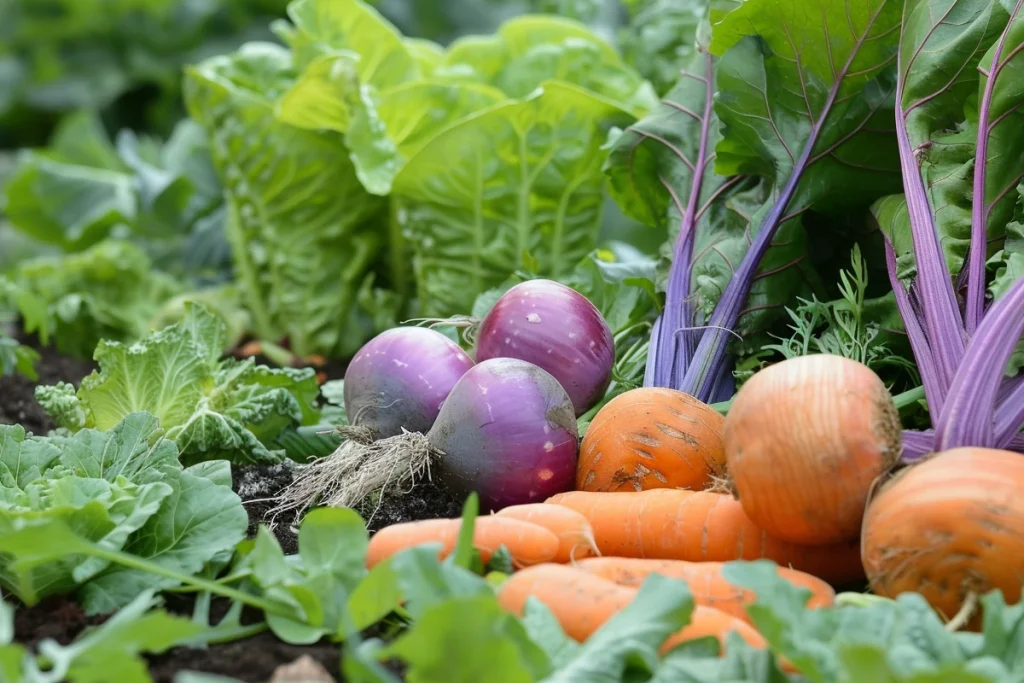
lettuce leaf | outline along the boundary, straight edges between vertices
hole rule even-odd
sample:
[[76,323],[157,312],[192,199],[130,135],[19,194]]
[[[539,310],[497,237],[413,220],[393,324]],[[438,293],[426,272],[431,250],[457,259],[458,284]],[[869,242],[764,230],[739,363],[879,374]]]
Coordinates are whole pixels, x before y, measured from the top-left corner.
[[593,248],[602,216],[604,180],[600,170],[604,157],[602,132],[614,125],[623,125],[633,117],[617,104],[572,84],[551,80],[527,98],[503,102],[464,119],[435,136],[408,161],[395,179],[393,200],[398,204],[397,214],[414,247],[416,272],[422,315],[445,316],[469,311],[478,294],[495,287],[521,267],[548,278],[565,275]]
[[[84,429],[71,436],[27,436],[21,426],[0,426],[0,536],[51,520],[64,523],[76,534],[106,550],[130,550],[174,571],[193,573],[217,555],[231,549],[243,537],[248,519],[239,499],[226,484],[183,470],[175,443],[161,436],[156,418],[146,413],[132,413],[107,431]],[[91,613],[109,611],[130,603],[140,591],[158,586],[155,576],[131,584],[120,568],[111,567],[105,558],[66,554],[52,557],[30,558],[3,556],[0,560],[0,585],[31,606],[46,596],[78,591],[78,598]],[[138,552],[156,546],[161,552]],[[168,587],[175,582],[162,581],[159,587]]]
[[383,208],[380,200],[367,193],[358,178],[341,135],[333,131],[308,130],[285,123],[277,117],[278,102],[298,78],[295,60],[287,49],[267,43],[249,43],[232,55],[212,58],[186,71],[186,98],[190,113],[210,133],[215,164],[225,188],[228,215],[227,232],[237,276],[258,337],[275,342],[286,341],[294,353],[302,358],[314,353],[343,357],[353,352],[374,331],[357,305],[357,296],[384,241],[378,223],[369,220]]
[[94,357],[100,368],[84,379],[78,391],[66,383],[36,388],[37,399],[61,427],[73,433],[85,428],[108,430],[133,412],[145,411],[158,418],[165,437],[177,443],[182,461],[188,464],[209,460],[268,463],[281,461],[285,453],[273,447],[274,439],[287,427],[315,423],[318,416],[313,404],[319,390],[313,369],[274,369],[256,365],[254,359],[220,358],[226,329],[222,321],[198,305],[187,303],[183,321],[158,331],[131,345],[105,341],[99,344]]

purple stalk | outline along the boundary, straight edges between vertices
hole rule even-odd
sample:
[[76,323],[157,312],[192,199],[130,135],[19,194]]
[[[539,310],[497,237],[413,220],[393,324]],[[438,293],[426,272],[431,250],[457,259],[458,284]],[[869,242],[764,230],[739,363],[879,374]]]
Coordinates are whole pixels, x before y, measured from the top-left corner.
[[[787,214],[787,208],[807,168],[822,155],[812,158],[812,153],[822,129],[834,105],[839,89],[868,33],[867,27],[859,39],[842,68],[836,75],[823,106],[812,126],[803,149],[777,199],[766,215],[750,247],[729,282],[710,319],[681,382],[677,388],[707,403],[714,392],[726,357],[727,339],[736,323],[751,288],[751,284],[763,257]],[[868,26],[874,23],[877,13]]]
[[680,199],[670,186],[665,185],[681,214],[680,228],[668,282],[665,307],[652,332],[652,338],[644,386],[673,387],[678,386],[679,378],[692,354],[692,338],[688,328],[692,323],[692,304],[690,300],[691,269],[698,208],[708,157],[708,145],[714,90],[712,55],[705,50],[705,103],[701,125],[697,160],[693,167],[690,191],[685,208],[681,207]]
[[[903,430],[902,435],[903,450],[901,460],[907,464],[911,464],[936,451],[936,438],[934,430],[917,431],[913,430]],[[1000,447],[1014,451],[1024,453],[1024,434],[1016,434]]]
[[989,310],[981,322],[956,375],[936,425],[936,446],[940,451],[961,446],[995,447],[996,443],[994,416],[996,409],[996,401],[1007,363],[1024,331],[1024,280],[1019,280]]
[[[905,193],[917,267],[916,284],[921,297],[924,330],[931,349],[931,361],[934,365],[934,375],[940,395],[946,395],[965,351],[964,327],[951,278],[941,250],[926,188],[907,132],[906,115],[917,105],[912,105],[907,111],[897,110],[896,119],[897,135]],[[897,83],[897,102],[902,102],[903,80],[902,74]],[[924,359],[918,357],[918,366],[924,365]]]
[[1019,436],[1024,423],[1024,374],[1008,380],[1004,381],[997,398],[997,405],[995,417],[995,432],[997,447],[1006,448],[1008,443]]
[[903,319],[910,343],[920,371],[928,405],[937,413],[941,408],[945,395],[936,375],[936,367],[927,338],[918,315],[908,294],[898,277],[895,251],[889,237],[882,231],[885,246],[887,270],[900,314]]
[[995,83],[1004,64],[1000,64],[1008,34],[1020,10],[1024,0],[1018,0],[1007,24],[997,43],[989,70],[989,75],[979,105],[979,117],[973,185],[972,228],[969,255],[964,267],[967,271],[967,286],[965,323],[967,335],[973,335],[984,314],[985,291],[985,268],[988,214],[990,207],[987,202],[985,189],[988,153],[987,145],[991,129],[989,118]]

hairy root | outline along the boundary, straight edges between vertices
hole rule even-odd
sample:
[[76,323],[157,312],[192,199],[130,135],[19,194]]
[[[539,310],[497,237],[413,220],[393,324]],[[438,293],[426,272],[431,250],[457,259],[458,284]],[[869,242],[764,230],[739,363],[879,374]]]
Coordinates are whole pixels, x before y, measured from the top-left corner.
[[430,463],[437,454],[431,447],[425,435],[403,430],[403,434],[377,441],[362,441],[351,438],[343,443],[330,455],[299,468],[293,481],[275,497],[276,505],[270,512],[272,521],[281,513],[292,512],[297,518],[314,505],[356,508],[372,494],[413,486],[425,476],[429,478]]

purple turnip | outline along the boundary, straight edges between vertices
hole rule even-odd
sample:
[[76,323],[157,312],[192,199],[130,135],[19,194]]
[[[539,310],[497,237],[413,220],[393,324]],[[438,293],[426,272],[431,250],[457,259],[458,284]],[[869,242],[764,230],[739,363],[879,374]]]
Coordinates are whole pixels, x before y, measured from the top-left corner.
[[495,511],[507,506],[542,501],[553,495],[573,489],[577,459],[578,431],[572,403],[562,385],[550,374],[533,364],[514,358],[497,358],[480,362],[458,381],[426,438],[437,459],[440,479],[451,491],[466,494],[475,490],[479,494],[482,509]]
[[478,363],[495,358],[517,358],[533,364],[548,372],[559,381],[571,399],[576,416],[582,415],[601,399],[610,382],[614,358],[614,343],[611,331],[599,311],[585,296],[562,284],[551,280],[537,279],[520,283],[506,292],[483,319],[475,335]]
[[301,512],[315,503],[348,506],[348,481],[372,456],[380,440],[408,433],[425,432],[431,428],[451,390],[475,363],[456,343],[437,331],[418,327],[400,327],[383,332],[369,341],[356,353],[347,369],[344,380],[344,402],[349,424],[336,427],[344,440],[332,454],[299,468],[292,484],[279,494],[274,514],[290,510]]
[[425,432],[433,425],[444,401],[457,382],[475,363],[454,341],[434,330],[418,327],[400,327],[383,332],[369,341],[356,353],[348,367],[344,379],[344,400],[346,413],[352,426],[368,429],[373,440],[402,434],[402,430]]
[[349,507],[360,506],[369,496],[419,484],[435,474],[438,483],[454,494],[478,493],[483,511],[495,511],[511,505],[542,501],[552,495],[573,489],[578,449],[577,423],[572,403],[562,385],[550,374],[530,362],[509,358],[496,358],[476,364],[461,377],[443,403],[434,424],[425,434],[406,430],[396,436],[363,444],[352,450],[359,458],[339,459],[321,468],[317,476],[305,477],[297,487],[304,501],[329,488],[326,504]]

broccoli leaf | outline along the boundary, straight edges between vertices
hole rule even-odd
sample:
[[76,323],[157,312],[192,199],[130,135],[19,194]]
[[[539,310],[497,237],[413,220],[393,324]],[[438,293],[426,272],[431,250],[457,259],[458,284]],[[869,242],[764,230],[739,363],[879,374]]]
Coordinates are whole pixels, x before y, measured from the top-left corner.
[[167,437],[177,443],[185,463],[222,459],[238,462],[277,462],[284,457],[283,452],[269,448],[286,427],[314,423],[318,417],[312,404],[319,390],[313,369],[274,369],[256,365],[253,358],[219,360],[226,330],[224,322],[196,304],[186,304],[186,317],[177,324],[157,331],[131,346],[116,342],[101,342],[94,356],[100,368],[84,379],[76,393],[69,384],[37,389],[37,398],[65,429],[76,431],[85,427],[109,430],[131,412],[146,411],[156,416]]

